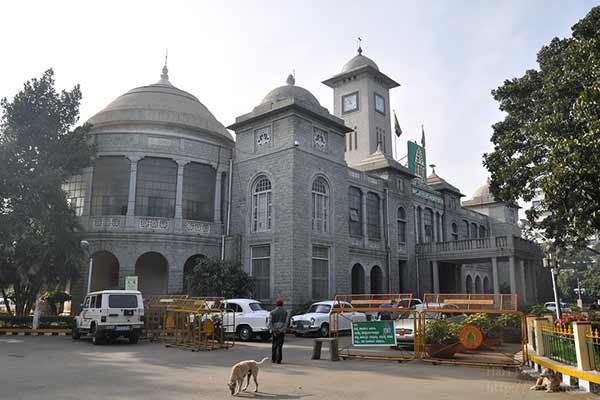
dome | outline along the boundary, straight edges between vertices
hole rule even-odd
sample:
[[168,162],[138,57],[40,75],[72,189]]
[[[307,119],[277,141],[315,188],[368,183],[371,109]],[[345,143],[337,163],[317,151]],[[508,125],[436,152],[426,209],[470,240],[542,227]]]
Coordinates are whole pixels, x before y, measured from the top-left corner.
[[314,95],[307,90],[301,87],[295,85],[295,78],[290,74],[287,79],[286,85],[278,87],[269,92],[262,100],[261,104],[270,103],[274,103],[291,98],[310,105],[320,107],[320,103]]
[[489,180],[488,182],[477,189],[475,191],[473,195],[471,200],[478,203],[492,203],[496,202],[496,200],[490,191],[489,186]]
[[342,69],[342,73],[348,72],[365,66],[372,66],[375,70],[380,71],[377,65],[374,61],[367,57],[362,55],[362,50],[360,47],[358,50],[358,54],[350,60],[344,65]]
[[168,71],[165,65],[160,80],[154,84],[135,88],[120,96],[87,121],[94,125],[120,122],[151,123],[159,123],[172,124],[195,130],[206,131],[220,136],[228,140],[233,140],[231,135],[206,107],[194,96],[173,86],[168,79]]

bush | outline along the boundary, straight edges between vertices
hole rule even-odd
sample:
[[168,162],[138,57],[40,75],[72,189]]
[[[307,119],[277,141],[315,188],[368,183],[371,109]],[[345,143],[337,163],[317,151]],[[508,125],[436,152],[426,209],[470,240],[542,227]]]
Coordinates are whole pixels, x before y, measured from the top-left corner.
[[533,316],[542,316],[545,314],[551,312],[542,305],[541,304],[537,304],[530,307],[529,314]]
[[55,316],[62,312],[64,302],[73,300],[70,294],[63,291],[46,291],[40,298],[40,300],[45,301],[48,305],[50,309],[50,313]]
[[[73,317],[69,316],[41,316],[39,319],[39,329],[70,329],[73,325]],[[31,329],[33,322],[33,316],[21,317],[13,317],[6,315],[0,315],[0,329],[13,328],[18,329]]]
[[435,319],[437,320],[432,320],[426,323],[425,328],[425,343],[430,344],[445,344],[450,345],[458,342],[458,336],[461,329],[461,325],[444,319]]
[[473,325],[480,329],[483,334],[485,334],[492,329],[493,323],[489,317],[487,313],[476,313],[468,316],[463,320],[463,325]]
[[517,314],[502,314],[496,319],[496,323],[500,326],[504,328],[520,328],[521,324],[521,317]]

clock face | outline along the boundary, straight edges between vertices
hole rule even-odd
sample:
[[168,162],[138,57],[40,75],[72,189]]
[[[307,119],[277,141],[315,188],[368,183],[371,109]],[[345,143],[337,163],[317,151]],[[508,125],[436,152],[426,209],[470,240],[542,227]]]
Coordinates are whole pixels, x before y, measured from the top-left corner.
[[327,132],[318,128],[315,128],[314,131],[313,135],[313,139],[314,147],[319,150],[322,151],[326,151],[327,145]]
[[257,129],[255,132],[256,142],[257,146],[261,147],[271,142],[271,136],[270,127],[265,127],[263,128]]
[[375,110],[383,114],[385,114],[385,101],[384,97],[377,94],[375,94]]
[[345,112],[349,112],[354,111],[358,109],[358,93],[353,93],[348,95],[342,96],[342,111]]

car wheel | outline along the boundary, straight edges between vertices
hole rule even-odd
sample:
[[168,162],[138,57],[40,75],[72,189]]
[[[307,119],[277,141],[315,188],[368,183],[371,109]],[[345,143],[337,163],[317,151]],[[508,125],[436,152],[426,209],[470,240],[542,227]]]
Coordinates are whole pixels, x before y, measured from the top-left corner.
[[241,341],[250,341],[252,338],[253,334],[252,329],[248,326],[243,326],[239,328],[238,329],[238,335]]
[[72,339],[75,340],[79,340],[81,336],[81,334],[75,323],[72,329]]
[[97,326],[93,325],[91,331],[92,339],[92,343],[95,345],[99,345],[104,343],[104,337],[100,331],[96,329],[96,327]]
[[128,338],[130,344],[137,344],[139,340],[139,335],[136,333],[131,333]]
[[321,326],[320,331],[319,331],[321,336],[324,337],[328,337],[329,335],[329,326],[327,323],[323,323]]

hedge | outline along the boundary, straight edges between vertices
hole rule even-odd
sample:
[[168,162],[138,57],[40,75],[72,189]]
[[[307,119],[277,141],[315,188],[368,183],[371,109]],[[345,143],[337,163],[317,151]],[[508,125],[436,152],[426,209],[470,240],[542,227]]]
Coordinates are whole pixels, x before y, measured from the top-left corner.
[[[70,329],[73,325],[73,316],[40,316],[39,321],[39,329]],[[33,322],[33,316],[21,317],[15,317],[7,315],[0,315],[0,329],[13,328],[20,328],[31,329]]]

